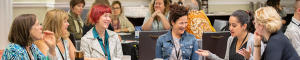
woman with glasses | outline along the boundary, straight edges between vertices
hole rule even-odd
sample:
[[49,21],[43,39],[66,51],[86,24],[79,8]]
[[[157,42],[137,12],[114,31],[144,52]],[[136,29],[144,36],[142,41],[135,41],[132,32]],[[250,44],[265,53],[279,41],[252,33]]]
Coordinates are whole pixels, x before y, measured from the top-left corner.
[[135,29],[131,22],[124,16],[121,3],[118,1],[113,1],[112,6],[111,4],[113,14],[112,15],[112,22],[111,20],[112,23],[111,24],[114,29],[114,32],[118,32],[116,33],[121,32],[134,32],[135,30]]

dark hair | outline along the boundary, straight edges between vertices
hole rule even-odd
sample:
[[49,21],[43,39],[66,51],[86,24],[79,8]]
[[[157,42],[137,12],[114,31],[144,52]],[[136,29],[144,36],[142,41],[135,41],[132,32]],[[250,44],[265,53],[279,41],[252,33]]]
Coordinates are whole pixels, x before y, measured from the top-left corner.
[[275,8],[275,9],[279,9],[279,7],[278,7],[280,3],[280,0],[267,0],[267,3],[265,3],[269,6],[271,6]]
[[170,11],[169,15],[168,19],[169,17],[169,22],[172,27],[171,21],[173,21],[175,23],[179,18],[183,16],[187,16],[188,14],[188,9],[183,6],[184,5],[179,5],[178,3],[174,3],[170,5]]
[[34,41],[31,36],[30,33],[31,27],[35,24],[36,20],[36,15],[32,14],[23,14],[18,16],[17,16],[12,23],[8,37],[9,42],[15,43],[20,45],[21,46],[25,47],[26,46],[30,46]]
[[252,22],[254,19],[254,14],[250,11],[238,10],[234,12],[233,12],[231,16],[233,16],[237,18],[238,18],[238,22],[242,23],[240,24],[242,25],[247,24],[247,31],[253,33],[254,33],[255,29],[253,23]]
[[84,7],[85,5],[85,1],[83,0],[71,0],[69,3],[71,8],[72,8],[76,5],[82,3],[83,3]]
[[100,4],[93,6],[93,7],[90,12],[89,15],[90,22],[93,24],[98,23],[99,17],[101,16],[105,13],[111,13],[111,11],[110,7],[102,4]]

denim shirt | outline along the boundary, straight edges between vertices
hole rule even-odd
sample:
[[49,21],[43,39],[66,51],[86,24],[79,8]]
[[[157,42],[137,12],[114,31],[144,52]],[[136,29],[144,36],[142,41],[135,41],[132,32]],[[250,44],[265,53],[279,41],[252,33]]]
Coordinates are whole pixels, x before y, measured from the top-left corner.
[[[182,36],[179,42],[180,44],[180,49],[181,49],[180,53],[182,53],[182,59],[185,60],[199,60],[199,55],[194,52],[197,51],[198,47],[198,44],[196,39],[195,36],[189,33],[188,33],[185,31],[182,35]],[[161,58],[165,60],[168,60],[170,58],[172,50],[174,47],[172,36],[172,32],[171,34],[172,29],[171,29],[165,34],[160,36],[157,41],[156,46],[156,58]]]

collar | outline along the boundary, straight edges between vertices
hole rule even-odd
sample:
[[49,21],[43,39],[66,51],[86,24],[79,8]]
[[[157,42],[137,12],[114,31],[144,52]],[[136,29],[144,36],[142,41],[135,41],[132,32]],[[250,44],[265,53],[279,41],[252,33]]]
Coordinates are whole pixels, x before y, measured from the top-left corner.
[[300,21],[293,17],[292,16],[292,21],[296,23],[297,26],[300,25]]
[[[173,40],[172,31],[172,29],[170,29],[166,34],[166,38],[167,40],[165,41],[170,41],[173,42],[170,40]],[[184,33],[182,35],[181,39],[184,40],[184,38],[187,34],[187,32],[185,30]]]
[[[69,18],[76,19],[76,20],[81,20],[82,21],[80,15],[78,15],[77,17],[75,17],[75,13],[72,12],[71,8],[68,12],[69,13],[68,15],[71,16]],[[78,19],[77,19],[78,18]]]
[[[92,31],[93,32],[94,38],[101,39],[103,38],[99,37],[99,35],[94,27]],[[105,39],[109,38],[109,36],[107,32],[107,30],[105,30]]]

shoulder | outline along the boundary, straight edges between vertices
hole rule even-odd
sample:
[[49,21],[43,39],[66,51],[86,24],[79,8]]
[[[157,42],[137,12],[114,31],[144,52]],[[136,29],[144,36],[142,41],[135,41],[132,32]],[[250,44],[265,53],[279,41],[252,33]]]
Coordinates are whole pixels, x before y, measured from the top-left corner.
[[[11,57],[12,56],[18,56],[24,52],[27,52],[22,48],[24,47],[22,47],[18,44],[13,43],[9,43],[9,45],[8,45],[3,53],[3,56]],[[21,57],[21,56],[20,55],[20,57]]]
[[109,38],[115,38],[119,40],[118,34],[115,32],[108,29],[106,29],[107,32],[109,36]]

